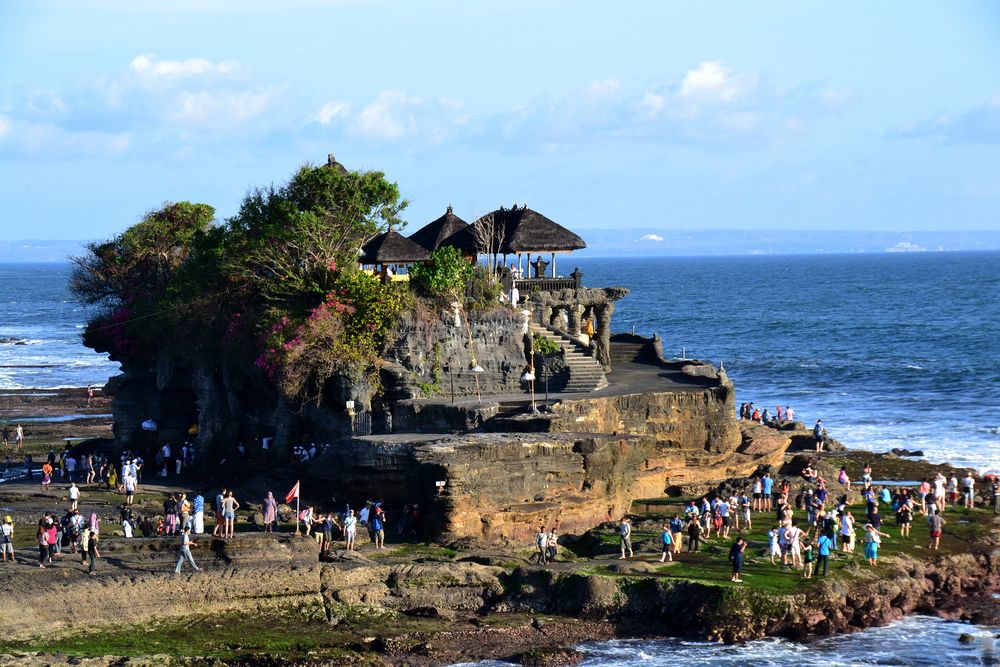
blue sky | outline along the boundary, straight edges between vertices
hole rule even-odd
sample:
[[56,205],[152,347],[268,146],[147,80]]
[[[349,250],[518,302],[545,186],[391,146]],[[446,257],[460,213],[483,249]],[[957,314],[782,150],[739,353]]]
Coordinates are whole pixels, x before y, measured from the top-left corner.
[[300,163],[324,161],[330,151],[349,167],[384,170],[412,203],[406,214],[414,230],[452,205],[467,220],[499,206],[525,202],[571,228],[856,230],[997,230],[1000,217],[1000,2],[654,2],[618,4],[591,2],[321,2],[317,0],[183,2],[5,2],[0,5],[0,239],[102,238],[117,233],[163,202],[185,199],[213,204],[222,216],[233,214],[248,187],[283,181]]

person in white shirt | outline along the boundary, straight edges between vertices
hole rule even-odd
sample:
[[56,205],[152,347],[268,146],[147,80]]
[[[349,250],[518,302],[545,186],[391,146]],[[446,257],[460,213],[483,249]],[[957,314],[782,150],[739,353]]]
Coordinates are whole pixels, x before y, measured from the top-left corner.
[[80,491],[75,482],[71,482],[71,485],[68,492],[68,497],[70,501],[70,510],[78,510],[78,503],[80,496]]
[[964,502],[964,507],[969,508],[974,508],[974,493],[975,479],[971,470],[963,480]]

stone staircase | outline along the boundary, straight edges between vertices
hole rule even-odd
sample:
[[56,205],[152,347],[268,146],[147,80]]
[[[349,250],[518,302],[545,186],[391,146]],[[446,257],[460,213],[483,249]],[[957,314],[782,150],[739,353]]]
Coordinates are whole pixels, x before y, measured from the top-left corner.
[[607,387],[608,383],[600,364],[590,355],[589,350],[569,336],[553,328],[533,323],[531,327],[531,336],[540,336],[556,343],[563,349],[564,360],[569,370],[569,378],[562,392],[573,393],[584,393],[598,390]]

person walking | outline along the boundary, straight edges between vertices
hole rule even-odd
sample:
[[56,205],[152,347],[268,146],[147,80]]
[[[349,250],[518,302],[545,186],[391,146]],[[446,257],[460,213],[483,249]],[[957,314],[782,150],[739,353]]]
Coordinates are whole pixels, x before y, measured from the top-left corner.
[[634,556],[631,541],[631,536],[632,528],[629,520],[627,517],[623,517],[619,525],[620,547],[621,554],[619,559],[626,560],[626,550],[628,554],[629,559]]
[[673,535],[669,524],[664,524],[662,527],[661,537],[662,551],[660,562],[665,562],[668,558],[672,563],[673,539]]
[[701,526],[695,517],[689,520],[687,531],[688,533],[688,553],[695,552],[699,550],[701,534]]
[[196,564],[191,553],[191,549],[197,546],[191,538],[190,531],[190,526],[182,528],[181,539],[177,561],[175,569],[175,574],[180,574],[184,561],[188,562],[195,572],[201,570]]
[[940,513],[936,513],[928,518],[929,528],[929,537],[930,537],[928,549],[938,550],[943,529],[943,527],[947,522]]
[[99,537],[97,533],[92,533],[88,539],[87,554],[89,562],[88,569],[89,576],[96,576],[96,571],[95,571],[97,559],[101,557],[98,546],[99,541]]
[[196,534],[204,534],[204,512],[205,500],[201,491],[197,491],[193,499],[194,520],[193,527],[193,532]]

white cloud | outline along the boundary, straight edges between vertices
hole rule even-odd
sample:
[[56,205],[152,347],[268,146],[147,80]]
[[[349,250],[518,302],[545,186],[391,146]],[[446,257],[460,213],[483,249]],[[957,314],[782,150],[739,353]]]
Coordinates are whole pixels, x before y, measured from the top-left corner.
[[350,115],[351,107],[349,103],[341,101],[326,102],[312,119],[323,125],[330,125],[333,121],[346,119]]
[[639,241],[645,241],[660,242],[664,241],[664,237],[656,234],[647,234],[640,237]]
[[1000,144],[1000,92],[997,92],[982,105],[954,115],[943,115],[888,132],[886,136],[891,139],[905,139],[927,137],[936,137],[950,144]]
[[273,96],[272,92],[265,90],[254,90],[250,91],[220,92],[203,91],[182,93],[172,108],[164,112],[164,118],[182,123],[207,124],[214,124],[246,120],[260,115],[266,110]]
[[153,55],[139,55],[134,58],[128,66],[131,71],[145,78],[180,78],[201,76],[209,74],[223,76],[229,76],[243,73],[244,69],[238,61],[227,61],[215,62],[202,58],[192,58],[184,60],[159,60]]
[[352,126],[353,131],[362,136],[375,139],[397,139],[416,130],[416,120],[410,109],[420,103],[420,99],[407,96],[404,92],[396,90],[384,90],[374,100],[361,109]]
[[682,80],[678,97],[701,103],[729,103],[743,95],[757,84],[758,76],[753,74],[737,74],[730,68],[719,61],[704,61],[695,68],[687,71]]

